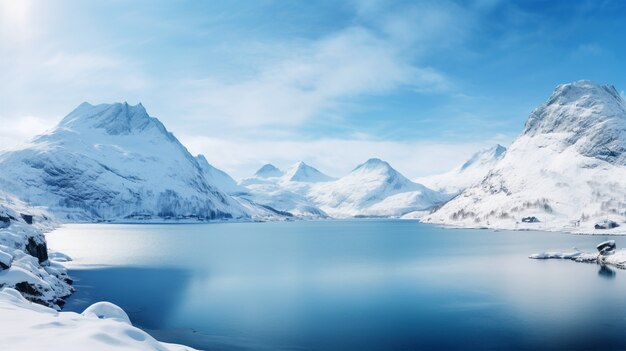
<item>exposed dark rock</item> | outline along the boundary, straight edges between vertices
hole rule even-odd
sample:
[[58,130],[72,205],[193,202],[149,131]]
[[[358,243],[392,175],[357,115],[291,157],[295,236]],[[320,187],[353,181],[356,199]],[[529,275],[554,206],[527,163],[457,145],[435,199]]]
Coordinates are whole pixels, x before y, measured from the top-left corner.
[[10,224],[10,218],[6,216],[0,216],[0,228],[7,228]]
[[20,213],[20,215],[24,221],[28,224],[32,225],[33,223],[33,216],[29,214]]
[[597,245],[597,249],[601,254],[605,254],[616,249],[616,244],[614,240],[608,240]]
[[619,227],[620,225],[616,222],[609,220],[603,221],[605,222],[595,224],[594,228],[598,230],[611,229]]
[[540,222],[538,218],[534,216],[528,216],[530,217],[526,217],[522,218],[522,222],[527,223],[536,223]]
[[39,263],[42,263],[48,260],[48,255],[47,246],[45,242],[41,243],[37,243],[33,237],[30,237],[26,246],[26,250],[30,255],[38,258]]
[[[27,282],[20,282],[15,285],[15,289],[19,291],[24,294],[26,294],[30,296],[41,296],[42,294],[38,289],[29,283]],[[46,305],[45,301],[43,304]]]

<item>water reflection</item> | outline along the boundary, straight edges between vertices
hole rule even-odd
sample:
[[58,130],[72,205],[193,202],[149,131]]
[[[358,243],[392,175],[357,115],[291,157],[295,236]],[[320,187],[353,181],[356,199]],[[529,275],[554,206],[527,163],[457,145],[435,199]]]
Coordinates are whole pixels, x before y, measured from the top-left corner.
[[[78,293],[70,299],[68,308],[80,311],[96,300],[109,300],[125,308],[135,323],[151,330],[159,339],[211,350],[374,350],[500,349],[504,350],[569,349],[625,349],[626,309],[626,274],[616,274],[612,268],[561,260],[530,261],[528,254],[550,248],[562,250],[575,246],[587,251],[594,250],[598,237],[536,232],[495,232],[487,230],[447,230],[409,221],[346,221],[302,222],[158,226],[72,225],[48,235],[50,246],[75,258],[68,267],[85,267],[93,264],[108,265],[116,268],[76,270],[70,272],[77,281]],[[618,246],[626,246],[626,237],[617,237]]]
[[69,298],[64,310],[81,312],[95,301],[109,301],[123,308],[129,315],[133,323],[140,326],[153,329],[166,327],[166,322],[171,316],[173,311],[177,310],[189,283],[191,279],[191,273],[182,269],[162,268],[120,267],[71,270],[70,275],[75,280],[76,293]]
[[601,265],[599,271],[598,270],[598,275],[603,278],[610,279],[615,279],[616,275],[616,271],[613,269],[605,265]]

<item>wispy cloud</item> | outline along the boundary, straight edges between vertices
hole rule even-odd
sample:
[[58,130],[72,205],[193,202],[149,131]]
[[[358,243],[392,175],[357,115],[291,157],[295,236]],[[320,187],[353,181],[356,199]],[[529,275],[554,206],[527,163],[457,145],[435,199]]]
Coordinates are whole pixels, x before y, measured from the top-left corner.
[[[439,29],[447,23],[452,22],[452,18],[437,22],[421,26],[426,33],[397,23],[409,20],[402,16],[393,20],[389,19],[374,29],[363,26],[353,26],[319,39],[300,44],[292,50],[293,54],[277,60],[261,68],[253,78],[233,83],[223,82],[210,78],[181,80],[175,87],[176,91],[185,92],[179,95],[191,106],[191,114],[198,119],[220,122],[234,127],[283,126],[295,126],[313,118],[319,118],[326,112],[335,108],[342,98],[353,97],[368,94],[380,94],[404,87],[415,91],[444,92],[450,89],[452,83],[444,73],[427,65],[416,63],[420,55],[407,55],[407,40],[414,41],[417,33],[423,35]],[[430,19],[431,13],[422,14],[424,18]]]

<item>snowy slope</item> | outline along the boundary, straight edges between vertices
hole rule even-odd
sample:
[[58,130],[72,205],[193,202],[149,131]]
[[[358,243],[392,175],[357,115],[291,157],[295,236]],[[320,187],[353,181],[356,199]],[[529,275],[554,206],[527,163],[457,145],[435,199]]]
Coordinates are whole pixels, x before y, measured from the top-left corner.
[[474,185],[480,182],[501,158],[506,150],[506,148],[498,144],[493,147],[481,150],[474,154],[471,158],[461,165],[445,173],[437,175],[418,178],[413,181],[424,185],[432,189],[456,195],[467,187]]
[[202,155],[198,155],[196,159],[200,167],[207,182],[220,190],[225,193],[230,194],[240,192],[243,190],[234,179],[229,175],[225,172],[209,164],[205,157]]
[[448,199],[445,195],[431,190],[420,184],[414,183],[402,175],[387,163],[379,159],[371,159],[357,167],[349,174],[335,181],[318,184],[311,188],[308,197],[323,210],[331,216],[340,218],[362,216],[398,217],[410,212],[428,209]]
[[[502,158],[479,184],[471,187],[424,219],[428,222],[467,226],[484,226],[497,228],[518,229],[528,228],[580,232],[626,232],[625,214],[626,206],[626,104],[614,87],[595,84],[587,80],[558,86],[546,103],[532,112],[521,135],[514,141]],[[621,227],[605,230],[594,230],[596,224],[612,219]],[[533,217],[538,221],[524,222],[524,218],[528,221]]]
[[70,312],[58,312],[50,308],[31,303],[23,298],[18,291],[10,288],[5,288],[0,291],[0,338],[3,350],[39,350],[90,351],[143,351],[193,351],[193,349],[183,346],[158,342],[148,334],[132,325],[125,312],[115,305],[105,302],[99,302],[89,307],[81,314]]
[[46,206],[62,221],[118,220],[180,218],[247,218],[248,214],[242,206],[207,181],[198,162],[176,138],[156,119],[149,116],[142,105],[131,106],[125,103],[93,105],[83,103],[66,117],[52,130],[35,138],[32,142],[21,150],[6,152],[0,155],[0,188],[16,195],[31,205]]
[[[314,219],[319,218],[327,218],[328,215],[307,198],[306,195],[290,190],[281,183],[276,183],[269,182],[263,183],[248,184],[246,193],[238,194],[236,198],[240,200],[246,200],[263,206],[300,218]],[[263,217],[261,214],[256,217]]]

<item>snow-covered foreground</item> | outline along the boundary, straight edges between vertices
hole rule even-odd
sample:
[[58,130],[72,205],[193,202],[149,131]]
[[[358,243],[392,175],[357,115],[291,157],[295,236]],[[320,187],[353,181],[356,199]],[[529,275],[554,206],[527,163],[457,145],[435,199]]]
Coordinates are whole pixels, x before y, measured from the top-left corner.
[[25,299],[16,289],[5,288],[0,291],[0,337],[2,350],[13,350],[28,351],[32,350],[95,351],[124,351],[175,351],[194,350],[188,347],[159,342],[143,331],[133,326],[125,312],[115,305],[104,302],[97,303],[88,308],[81,314],[70,312],[59,312],[53,309],[33,303]]
[[64,299],[73,292],[72,281],[62,263],[72,259],[60,252],[49,252],[44,234],[41,229],[49,229],[55,224],[46,213],[37,209],[30,208],[16,198],[2,194],[0,206],[0,349],[26,351],[43,349],[68,351],[73,350],[146,350],[157,351],[180,350],[192,350],[183,346],[160,343],[146,333],[132,326],[125,312],[116,306],[105,302],[96,303],[81,314],[69,312],[59,312],[65,303]]
[[0,288],[5,287],[15,288],[31,300],[58,309],[64,305],[64,298],[72,294],[71,280],[68,276],[65,268],[54,259],[63,259],[63,256],[57,254],[51,257],[48,252],[45,238],[42,231],[38,229],[34,223],[40,223],[44,227],[48,226],[46,219],[41,215],[34,216],[32,211],[25,211],[25,207],[16,200],[4,197],[5,203],[11,201],[16,205],[17,211],[0,203]]

